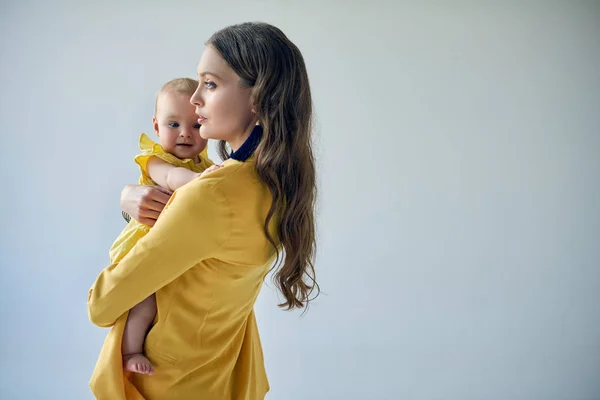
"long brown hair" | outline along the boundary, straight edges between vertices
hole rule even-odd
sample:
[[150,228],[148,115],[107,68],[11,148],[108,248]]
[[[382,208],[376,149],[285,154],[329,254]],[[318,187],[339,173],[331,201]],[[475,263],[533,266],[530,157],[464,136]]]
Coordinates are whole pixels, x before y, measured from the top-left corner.
[[[279,305],[287,309],[301,308],[309,304],[311,293],[316,289],[318,296],[319,288],[315,280],[314,257],[316,249],[314,208],[316,195],[315,170],[311,139],[312,127],[312,101],[307,71],[301,52],[285,35],[280,29],[265,23],[245,23],[225,28],[217,32],[207,41],[207,45],[212,45],[241,79],[241,84],[251,88],[257,115],[263,128],[263,136],[256,150],[256,172],[269,188],[273,201],[265,221],[264,230],[267,238],[277,251],[273,280],[287,301]],[[269,223],[275,217],[278,222],[277,234],[284,251],[284,257],[280,258],[279,248],[268,229]],[[228,158],[226,143],[220,142],[219,153],[224,159]]]

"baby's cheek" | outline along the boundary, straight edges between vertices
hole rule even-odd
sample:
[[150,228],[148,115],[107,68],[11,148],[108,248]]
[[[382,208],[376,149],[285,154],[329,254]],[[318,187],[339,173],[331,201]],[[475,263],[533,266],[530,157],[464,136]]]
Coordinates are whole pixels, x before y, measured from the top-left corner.
[[179,134],[178,130],[175,128],[168,128],[159,133],[159,137],[161,146],[166,150],[168,148],[173,149],[176,143],[176,140]]

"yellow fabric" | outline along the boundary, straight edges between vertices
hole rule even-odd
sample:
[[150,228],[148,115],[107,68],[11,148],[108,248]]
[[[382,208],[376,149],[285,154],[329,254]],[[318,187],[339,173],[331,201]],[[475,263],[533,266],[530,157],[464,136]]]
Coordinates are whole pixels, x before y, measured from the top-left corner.
[[140,167],[142,175],[139,183],[142,184],[156,185],[149,176],[147,170],[147,164],[149,159],[154,156],[159,158],[175,166],[186,168],[195,172],[202,172],[213,164],[209,159],[207,153],[207,145],[205,148],[199,155],[200,162],[196,163],[191,159],[180,159],[173,155],[164,151],[160,144],[156,143],[149,138],[146,134],[142,133],[139,140],[139,145],[141,153],[133,159]]
[[[98,399],[144,399],[142,397],[134,395],[135,391],[130,390],[131,395],[125,396],[124,376],[122,365],[121,342],[128,313],[127,310],[115,323],[106,338],[90,383],[91,389]],[[158,185],[150,178],[147,167],[148,161],[153,155],[175,166],[186,168],[195,172],[202,172],[213,164],[207,155],[206,147],[199,156],[199,162],[197,163],[190,159],[180,159],[173,155],[164,151],[161,146],[150,139],[146,134],[142,133],[139,140],[139,147],[142,152],[133,159],[139,165],[141,174],[139,183],[146,185]],[[116,239],[109,252],[110,264],[118,263],[135,245],[139,240],[147,234],[150,228],[132,219]]]
[[[138,184],[149,185],[158,185],[149,177],[147,166],[148,162],[151,157],[157,157],[177,167],[186,168],[195,172],[202,172],[214,163],[207,157],[207,147],[203,150],[199,156],[199,163],[195,163],[192,159],[180,159],[173,155],[164,151],[161,146],[150,139],[146,134],[142,133],[139,140],[139,146],[142,152],[133,159],[139,166],[141,174]],[[118,262],[122,257],[130,251],[140,238],[147,234],[149,227],[140,223],[136,220],[132,219],[114,242],[109,252],[110,260],[111,264]]]
[[[274,260],[275,252],[263,233],[263,225],[271,203],[271,196],[267,186],[260,180],[255,171],[255,162],[252,158],[245,162],[227,160],[220,169],[193,181],[176,191],[152,229],[117,263],[113,263],[101,272],[89,293],[88,304],[89,318],[95,325],[119,329],[111,344],[120,348],[120,338],[127,311],[151,294],[156,292],[157,318],[146,338],[144,352],[156,368],[152,376],[136,374],[120,375],[122,382],[104,387],[92,384],[98,399],[254,400],[263,399],[269,388],[264,365],[262,349],[253,308],[265,276]],[[119,363],[99,360],[98,370],[122,371]],[[270,227],[271,234],[276,237],[274,219]]]

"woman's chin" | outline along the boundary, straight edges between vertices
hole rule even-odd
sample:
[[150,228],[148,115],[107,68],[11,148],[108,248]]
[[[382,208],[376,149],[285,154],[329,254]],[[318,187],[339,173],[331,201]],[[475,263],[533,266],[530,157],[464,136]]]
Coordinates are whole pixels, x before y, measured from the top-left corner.
[[201,126],[199,131],[201,138],[206,139],[204,140],[214,139],[216,139],[215,138],[211,136],[209,131],[206,130]]
[[200,137],[206,140],[219,140],[217,141],[223,140],[227,141],[226,137],[224,135],[220,134],[215,134],[207,130],[203,131],[201,127],[200,130]]

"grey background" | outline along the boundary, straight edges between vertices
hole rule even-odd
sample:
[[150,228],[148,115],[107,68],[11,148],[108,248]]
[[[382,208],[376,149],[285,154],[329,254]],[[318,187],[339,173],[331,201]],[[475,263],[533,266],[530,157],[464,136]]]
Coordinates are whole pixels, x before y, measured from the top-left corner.
[[150,132],[155,93],[164,82],[178,76],[193,76],[205,41],[218,28],[250,19],[276,23],[301,49],[308,65],[316,111],[316,142],[320,192],[318,216],[318,278],[324,292],[305,316],[279,311],[273,284],[266,285],[256,306],[272,390],[267,399],[558,400],[600,400],[600,2],[522,2],[298,2],[266,1],[123,2],[3,1],[0,16],[0,177],[3,187],[0,199],[0,399],[91,399],[87,384],[106,332],[87,322],[86,291],[108,260],[108,248],[123,226],[118,203],[120,188],[139,177],[133,162],[139,133]]

